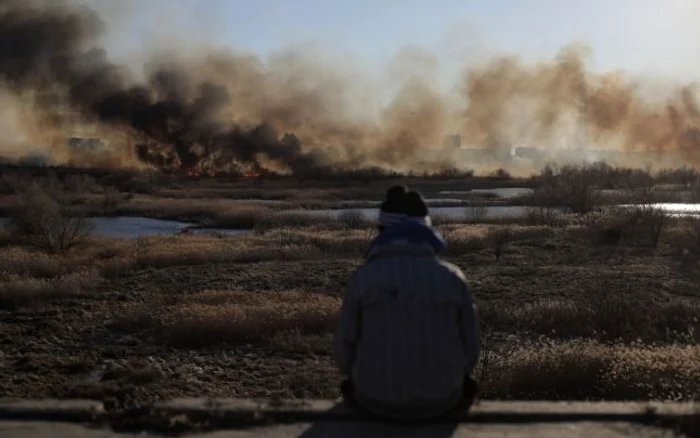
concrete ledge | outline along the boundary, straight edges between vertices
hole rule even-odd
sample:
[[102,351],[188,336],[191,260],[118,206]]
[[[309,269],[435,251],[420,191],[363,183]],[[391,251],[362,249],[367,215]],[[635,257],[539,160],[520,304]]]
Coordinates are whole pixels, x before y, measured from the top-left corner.
[[[526,419],[535,417],[550,418],[555,422],[560,417],[572,418],[576,417],[587,418],[605,417],[634,418],[647,418],[651,416],[675,416],[700,415],[700,404],[696,403],[604,402],[489,401],[481,401],[474,405],[469,413],[458,416],[455,420],[472,422],[479,419],[515,418],[522,417]],[[299,400],[277,401],[246,399],[216,399],[182,398],[154,404],[153,408],[158,411],[166,412],[189,413],[207,412],[212,413],[232,412],[247,413],[256,412],[261,413],[299,415],[321,420],[331,419],[352,420],[357,414],[338,402],[327,400]]]
[[[201,431],[238,430],[297,424],[362,424],[366,426],[372,422],[341,404],[328,400],[282,401],[239,399],[212,399],[187,398],[177,399],[125,411],[105,411],[102,403],[85,400],[32,400],[0,399],[0,421],[42,422],[89,423],[106,427],[120,432],[187,433]],[[476,404],[469,413],[453,419],[450,423],[461,424],[465,427],[530,427],[549,424],[553,427],[572,427],[576,424],[622,424],[660,427],[680,432],[688,436],[700,436],[700,405],[691,403],[545,402],[511,402],[485,401]]]
[[49,399],[37,400],[31,400],[11,398],[0,398],[0,420],[32,420],[67,422],[90,422],[95,421],[105,414],[103,403],[89,400],[53,400]]

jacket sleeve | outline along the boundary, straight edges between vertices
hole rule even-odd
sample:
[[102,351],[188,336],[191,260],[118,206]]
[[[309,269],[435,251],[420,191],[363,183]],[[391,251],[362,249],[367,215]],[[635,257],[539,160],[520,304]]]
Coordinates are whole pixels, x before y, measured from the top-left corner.
[[469,373],[471,373],[477,362],[479,357],[481,344],[480,337],[480,331],[476,306],[471,290],[465,280],[462,280],[463,299],[463,303],[460,326],[461,336],[469,366]]
[[335,361],[341,373],[346,375],[350,375],[355,358],[356,345],[359,338],[360,324],[360,305],[359,298],[361,292],[357,275],[353,275],[349,282],[343,302],[341,307],[339,321],[335,335],[334,344]]

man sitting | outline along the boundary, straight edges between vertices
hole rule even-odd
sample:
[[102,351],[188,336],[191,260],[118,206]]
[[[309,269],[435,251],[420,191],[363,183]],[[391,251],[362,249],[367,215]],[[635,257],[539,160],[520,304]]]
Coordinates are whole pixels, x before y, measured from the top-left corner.
[[351,276],[343,303],[335,341],[336,363],[347,378],[341,389],[346,400],[377,416],[398,419],[428,419],[438,417],[470,404],[475,396],[476,382],[470,377],[479,355],[479,333],[475,306],[464,275],[459,268],[438,258],[446,243],[432,226],[426,205],[418,192],[408,192],[402,185],[390,188],[380,210],[378,236],[372,241],[366,255],[366,262]]

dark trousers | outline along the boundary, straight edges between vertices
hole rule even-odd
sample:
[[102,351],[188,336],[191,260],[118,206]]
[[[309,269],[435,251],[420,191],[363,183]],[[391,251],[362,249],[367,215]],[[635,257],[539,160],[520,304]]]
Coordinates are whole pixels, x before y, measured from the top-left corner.
[[[476,398],[478,386],[476,382],[471,376],[467,376],[464,382],[462,399],[457,405],[441,416],[437,419],[443,418],[447,420],[454,418],[456,414],[468,412]],[[346,379],[341,384],[341,393],[346,404],[352,408],[372,417],[378,417],[376,414],[369,412],[357,403],[355,396],[355,388],[351,379]]]

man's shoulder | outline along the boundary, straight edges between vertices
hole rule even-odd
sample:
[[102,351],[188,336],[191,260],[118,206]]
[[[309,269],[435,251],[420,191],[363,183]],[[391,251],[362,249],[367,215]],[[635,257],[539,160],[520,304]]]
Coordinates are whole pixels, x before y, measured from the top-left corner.
[[456,265],[450,262],[443,260],[438,260],[438,264],[445,270],[446,274],[453,276],[462,281],[466,283],[466,277],[461,269]]
[[[427,269],[434,272],[437,270],[441,274],[461,281],[466,282],[466,278],[463,272],[457,265],[438,258],[422,258],[420,259],[411,259],[411,263],[410,267],[414,269]],[[357,267],[350,277],[351,281],[359,279],[363,279],[380,275],[385,275],[385,270],[391,269],[393,273],[396,269],[396,265],[394,260],[387,258],[370,260]]]

